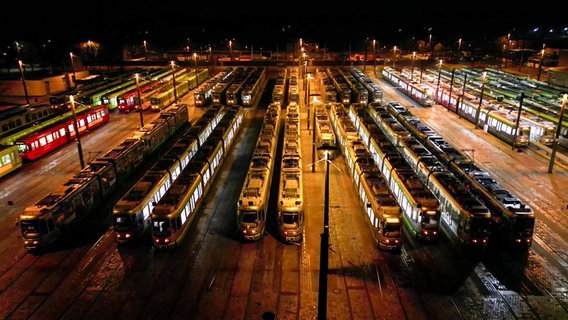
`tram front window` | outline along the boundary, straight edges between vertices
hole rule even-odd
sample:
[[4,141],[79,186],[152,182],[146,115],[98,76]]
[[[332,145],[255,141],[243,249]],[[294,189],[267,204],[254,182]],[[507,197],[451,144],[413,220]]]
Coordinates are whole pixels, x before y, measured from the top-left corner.
[[282,216],[282,220],[283,224],[296,224],[298,220],[298,214],[293,212],[292,213],[288,212],[283,212]]
[[427,214],[426,216],[425,214],[422,220],[422,227],[426,229],[435,228],[438,226],[438,220],[435,216],[431,216]]
[[491,221],[489,220],[480,220],[472,219],[470,227],[472,235],[479,237],[485,237],[489,235],[490,233],[491,225]]
[[531,236],[533,232],[534,226],[534,219],[526,218],[528,219],[518,218],[515,221],[514,225],[514,229],[518,235],[523,236]]
[[152,222],[152,234],[156,236],[165,237],[169,236],[171,233],[171,225],[169,219],[154,219]]
[[384,228],[384,236],[387,237],[398,237],[400,236],[401,226],[400,224],[386,224]]
[[47,232],[47,228],[46,224],[44,220],[35,220],[31,221],[20,221],[20,225],[23,237],[30,236],[35,236],[42,233],[46,233]]
[[242,214],[242,222],[245,223],[255,223],[257,219],[257,212],[255,211],[243,211]]
[[119,215],[115,215],[114,218],[114,226],[117,230],[126,228],[130,226],[132,221],[131,220],[129,215],[125,214],[121,214]]

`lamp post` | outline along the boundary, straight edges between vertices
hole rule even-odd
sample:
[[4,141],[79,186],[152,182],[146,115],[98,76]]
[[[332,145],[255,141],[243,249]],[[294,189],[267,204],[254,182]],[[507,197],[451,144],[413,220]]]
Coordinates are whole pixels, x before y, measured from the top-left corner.
[[460,54],[461,47],[462,41],[462,40],[460,37],[458,40],[458,54]]
[[395,67],[396,61],[396,52],[397,48],[395,45],[393,48],[393,68]]
[[229,41],[230,57],[231,62],[233,59],[232,46],[232,42],[230,39]]
[[213,68],[212,52],[212,48],[210,45],[208,49],[209,53],[209,58],[210,64]]
[[553,146],[549,165],[548,172],[548,173],[552,173],[556,152],[558,146],[558,142],[561,128],[561,126],[563,119],[564,112],[566,104],[568,98],[568,94],[564,94],[563,97],[560,114],[559,117],[557,128],[555,134],[555,138],[553,142]]
[[438,96],[440,84],[441,74],[442,60],[441,58],[439,63],[438,70],[438,74],[436,90],[435,95],[435,102],[438,102]]
[[363,63],[364,61],[364,66],[363,71],[367,70],[366,69],[367,59],[367,54],[368,38],[366,38],[364,44],[364,58]]
[[94,42],[90,40],[87,41],[87,45],[90,55],[91,53],[91,58],[94,62],[96,60],[96,56],[94,46]]
[[412,57],[411,75],[411,81],[413,81],[413,76],[415,65],[416,50],[415,52],[414,50]]
[[73,120],[73,125],[75,133],[75,137],[77,144],[80,163],[81,169],[85,167],[82,150],[79,131],[76,114],[75,109],[75,104],[73,95],[70,95],[69,98],[72,112]]
[[[325,156],[326,167],[325,178],[324,205],[324,220],[323,231],[321,235],[320,250],[320,267],[319,276],[318,299],[318,305],[317,320],[326,320],[327,304],[327,278],[329,259],[328,261],[329,239],[329,165],[331,161],[328,154],[337,148],[330,146],[323,146],[317,149],[320,150],[325,150]],[[315,167],[315,163],[314,165],[311,167]]]
[[[429,37],[429,41],[428,46],[431,52],[431,58],[432,58],[435,56],[433,55],[434,51],[432,45],[432,35],[430,32]],[[431,29],[430,27],[429,31]]]
[[541,74],[542,70],[542,68],[544,57],[545,51],[544,46],[543,44],[543,48],[541,52],[541,58],[539,63],[539,67],[537,75],[537,81],[540,81]]
[[504,44],[503,43],[501,55],[501,59],[499,65],[499,69],[501,68],[505,68],[506,63],[505,62],[505,51],[506,45]]
[[[448,106],[445,110],[447,111],[451,106],[452,102],[452,95],[453,87],[455,72],[455,68],[452,69],[452,70],[450,82],[450,85],[448,97]],[[457,106],[456,107],[457,109]]]
[[[321,235],[320,258],[319,288],[318,301],[318,319],[322,320],[326,319],[327,303],[327,281],[328,265],[329,229],[329,165],[328,152],[325,152],[325,159],[326,165],[325,180],[324,203],[324,222],[323,231]],[[315,165],[311,166],[315,168]]]
[[195,84],[196,88],[198,84],[199,84],[197,78],[197,73],[198,75],[197,68],[197,54],[195,51],[193,54],[194,62],[194,66],[195,78],[196,86]]
[[464,73],[463,85],[461,93],[456,104],[456,113],[461,119],[460,108],[460,96],[461,98],[461,102],[463,105],[463,98],[465,93],[467,81],[467,75],[468,74]]
[[307,126],[308,132],[310,129],[310,119],[311,115],[310,108],[309,98],[310,84],[309,86],[310,74],[308,73],[304,73],[306,74],[305,95],[305,104],[307,107],[308,114],[307,117]]
[[25,79],[24,74],[23,68],[23,64],[22,60],[18,60],[18,63],[20,72],[23,85],[25,97],[28,105],[30,103],[28,93]]
[[145,60],[148,60],[147,42],[145,39],[143,42],[144,50]]
[[174,61],[171,61],[172,73],[173,86],[174,98],[176,102],[177,100],[177,92],[176,88],[175,73],[175,66]]
[[373,63],[374,61],[373,66],[373,71],[376,72],[376,60],[377,62],[376,55],[376,41],[377,40],[373,39]]
[[[315,105],[313,109],[314,114],[312,117],[313,124],[312,125],[312,162],[314,165],[312,165],[312,172],[315,172],[315,164],[316,160],[315,161],[316,155],[316,142],[315,123],[316,123],[315,118],[316,118],[315,113]],[[317,96],[314,100],[314,103],[318,102],[317,101]],[[317,94],[318,96],[320,95],[318,94]]]
[[138,101],[139,110],[140,120],[140,128],[143,128],[144,126],[144,122],[142,110],[142,105],[140,92],[139,85],[139,75],[137,72],[135,75],[136,83],[136,85]]
[[478,128],[478,125],[482,103],[484,91],[485,82],[486,80],[487,72],[483,72],[482,79],[482,83],[481,87],[480,98],[478,107],[476,111],[475,124],[475,128]]
[[[507,41],[506,45],[507,53],[511,52],[510,51],[510,39],[511,35],[509,32],[507,36]],[[504,68],[508,67],[507,66],[507,56],[505,56],[504,63],[503,69]]]
[[512,145],[512,146],[513,151],[516,145],[517,139],[517,136],[518,138],[520,128],[519,127],[522,109],[522,105],[524,97],[524,92],[522,92],[520,93],[519,102],[519,107],[517,116],[516,121],[516,129]]
[[76,88],[77,84],[76,80],[76,76],[74,64],[74,60],[73,58],[74,56],[72,52],[70,52],[70,59],[72,70],[72,75],[73,87]]

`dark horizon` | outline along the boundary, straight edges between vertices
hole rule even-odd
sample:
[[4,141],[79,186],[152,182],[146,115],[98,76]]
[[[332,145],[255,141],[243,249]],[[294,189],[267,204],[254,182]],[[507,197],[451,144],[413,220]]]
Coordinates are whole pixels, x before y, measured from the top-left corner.
[[499,37],[505,37],[510,33],[512,38],[531,35],[544,40],[552,34],[568,36],[566,31],[561,31],[568,23],[561,10],[538,11],[531,7],[517,4],[487,3],[482,2],[460,8],[439,4],[390,4],[379,7],[363,3],[347,4],[344,8],[326,3],[318,7],[309,8],[303,3],[296,5],[288,3],[280,8],[270,8],[266,3],[241,5],[236,4],[203,3],[193,4],[171,0],[156,2],[150,0],[113,2],[100,0],[85,11],[77,9],[72,16],[62,9],[75,9],[74,3],[60,5],[56,8],[47,3],[39,4],[14,14],[7,15],[4,20],[5,30],[0,36],[0,43],[7,44],[16,41],[28,41],[34,43],[44,43],[48,40],[54,44],[67,45],[90,39],[108,45],[113,42],[129,45],[146,41],[164,50],[187,44],[198,47],[218,47],[233,39],[235,43],[258,49],[275,50],[277,46],[292,42],[300,38],[314,41],[331,50],[357,50],[368,39],[376,39],[380,45],[392,46],[408,40],[430,40],[446,44],[462,39],[469,42],[493,41]]

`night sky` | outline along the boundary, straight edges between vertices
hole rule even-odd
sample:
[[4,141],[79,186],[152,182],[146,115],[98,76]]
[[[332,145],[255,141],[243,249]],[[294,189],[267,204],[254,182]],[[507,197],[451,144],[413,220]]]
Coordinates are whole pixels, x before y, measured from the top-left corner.
[[513,2],[504,5],[501,1],[482,1],[456,2],[452,5],[437,3],[401,1],[345,2],[343,6],[327,1],[316,4],[311,2],[264,1],[260,2],[243,1],[226,4],[220,1],[127,0],[121,1],[101,0],[97,1],[65,2],[53,8],[54,2],[41,2],[28,8],[3,12],[3,29],[0,35],[2,43],[13,41],[42,41],[73,42],[91,39],[104,43],[110,41],[125,43],[136,43],[143,39],[163,47],[176,46],[184,41],[207,46],[233,39],[237,42],[251,44],[259,48],[273,49],[277,44],[289,42],[299,38],[313,41],[331,49],[355,45],[367,39],[375,39],[386,44],[396,44],[399,38],[427,39],[431,33],[435,40],[444,41],[491,38],[510,33],[525,32],[539,26],[542,30],[558,29],[568,24],[568,19],[562,8],[544,8]]

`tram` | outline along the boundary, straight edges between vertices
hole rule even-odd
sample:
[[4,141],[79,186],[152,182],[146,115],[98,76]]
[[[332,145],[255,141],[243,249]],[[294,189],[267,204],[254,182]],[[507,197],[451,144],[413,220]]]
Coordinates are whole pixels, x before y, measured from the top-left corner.
[[[378,167],[386,180],[391,191],[395,197],[402,210],[404,225],[412,237],[428,242],[432,242],[437,240],[440,226],[440,206],[439,202],[427,187],[423,184],[410,166],[402,157],[399,153],[396,146],[390,142],[390,141],[381,130],[373,130],[369,137],[368,141],[364,142],[367,146],[373,158],[374,162]],[[349,111],[340,109],[338,104],[332,104],[332,119],[334,127],[337,127],[339,119],[337,114],[343,114],[342,121],[354,122],[351,118]],[[356,125],[352,125],[351,131],[355,131],[358,138],[359,136]],[[344,141],[340,144],[345,145]]]
[[150,104],[150,110],[157,112],[166,108],[172,104],[178,99],[188,93],[192,89],[207,79],[209,75],[208,69],[202,69],[199,73],[195,72],[187,73],[175,80],[175,87],[173,84],[162,91],[148,97]]
[[263,91],[261,91],[264,86],[266,78],[266,74],[267,72],[265,67],[259,67],[253,71],[251,75],[248,77],[246,82],[241,93],[241,100],[244,107],[252,106],[257,96]]
[[297,104],[289,104],[286,109],[285,127],[283,145],[283,150],[280,171],[279,189],[277,202],[278,226],[278,234],[283,241],[288,242],[299,242],[303,239],[304,217],[303,167],[302,162],[299,113]]
[[270,189],[273,173],[280,126],[280,106],[271,103],[268,107],[254,151],[244,183],[237,204],[237,210],[236,215],[239,234],[242,239],[246,241],[256,241],[261,239],[265,234],[268,212]]
[[[21,158],[25,161],[33,161],[43,156],[76,139],[77,134],[81,135],[85,134],[89,131],[93,130],[108,122],[110,118],[108,107],[106,105],[102,105],[75,116],[76,118],[70,118],[50,126],[27,136],[23,136],[15,141],[15,145],[17,145]],[[76,121],[78,133],[75,129],[75,121]]]
[[0,110],[0,137],[3,138],[13,133],[36,125],[41,122],[51,118],[59,114],[56,110],[52,109],[49,104],[39,104],[35,105],[16,105],[8,109]]
[[337,143],[334,131],[330,121],[326,106],[322,105],[316,105],[314,110],[315,116],[315,120],[316,148],[318,151],[318,158],[322,159],[327,156],[327,159],[332,160],[337,157],[338,151]]
[[128,138],[84,168],[76,175],[30,206],[24,209],[18,219],[24,246],[29,253],[38,253],[56,246],[66,235],[77,230],[85,219],[96,211],[100,204],[104,201],[139,168],[160,147],[172,136],[188,124],[188,110],[186,104],[173,107],[167,110],[158,118],[136,132],[134,137]]
[[233,67],[228,67],[223,71],[221,71],[209,79],[199,85],[194,91],[194,100],[196,106],[201,107],[208,106],[212,101],[212,91],[215,85],[220,82],[225,80],[226,78],[230,76],[234,69]]
[[[469,248],[486,249],[489,243],[492,219],[489,209],[475,196],[425,147],[421,143],[418,139],[413,136],[409,139],[399,141],[401,155],[414,170],[422,182],[426,185],[439,201],[441,210],[442,228],[451,239]],[[400,117],[404,118],[406,109],[396,102],[391,102],[386,106],[374,105],[374,109],[383,108],[382,112],[374,113],[373,119],[383,131],[393,130],[389,124],[393,121],[398,121]],[[414,126],[427,127],[417,119],[412,118]],[[387,137],[394,137],[392,131]],[[406,129],[408,124],[401,125]],[[395,114],[401,116],[396,119]],[[387,121],[390,117],[392,121]]]
[[225,114],[225,110],[221,108],[213,108],[208,111],[179,138],[154,166],[150,168],[114,206],[112,211],[113,219],[113,229],[115,236],[115,241],[119,244],[132,243],[140,239],[141,235],[147,230],[150,224],[150,215],[155,205],[166,192],[197,152],[199,148],[206,140]]
[[363,208],[379,249],[387,251],[399,251],[402,247],[402,236],[403,220],[402,211],[386,180],[376,164],[367,146],[358,134],[354,124],[350,120],[347,112],[342,104],[334,103],[332,109],[332,119],[341,149],[345,156],[356,191],[358,195],[359,203]]
[[18,148],[16,145],[12,145],[8,146],[0,145],[0,178],[6,176],[22,167],[23,162],[19,154]]
[[244,112],[242,106],[233,106],[227,112],[218,125],[219,130],[215,130],[207,139],[192,159],[183,170],[167,191],[156,204],[151,213],[151,237],[154,248],[161,250],[170,250],[178,247],[187,234],[190,226],[196,217],[198,209],[202,201],[207,194],[225,159],[244,118]]

